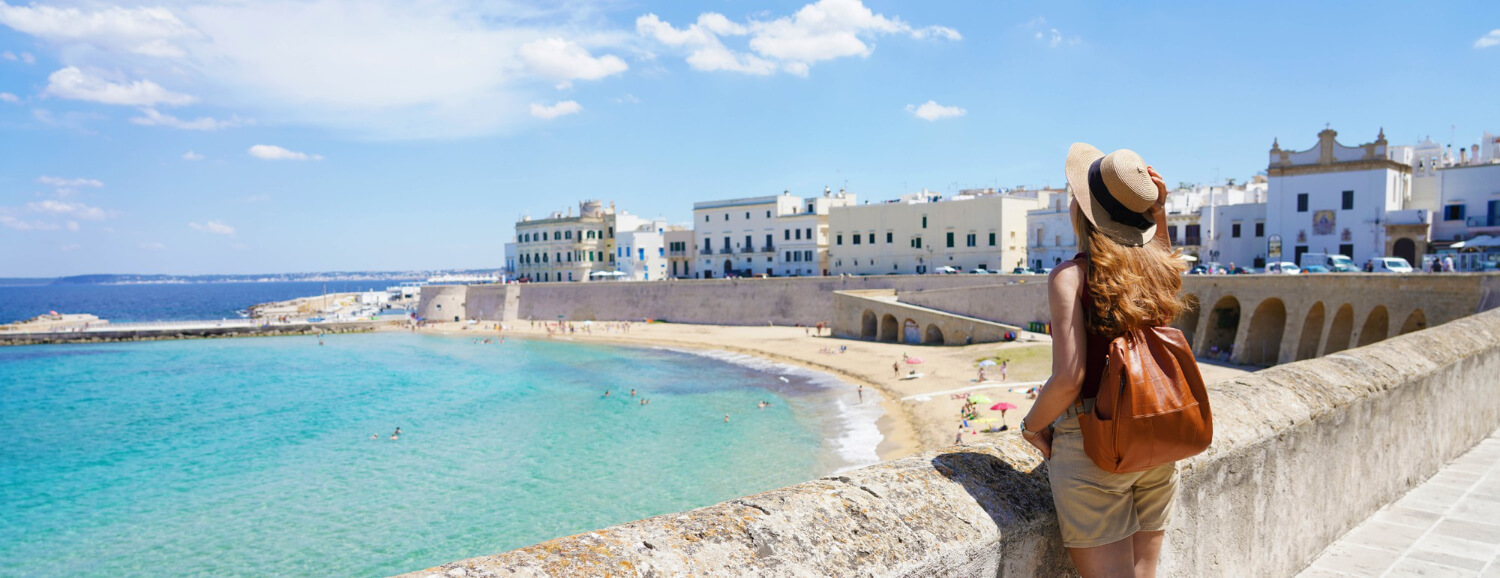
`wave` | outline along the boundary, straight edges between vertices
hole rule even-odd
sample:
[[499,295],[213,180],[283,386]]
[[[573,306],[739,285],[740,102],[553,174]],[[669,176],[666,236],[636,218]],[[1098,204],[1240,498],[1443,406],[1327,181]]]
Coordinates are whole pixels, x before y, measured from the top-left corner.
[[885,413],[881,405],[882,395],[872,388],[865,388],[863,403],[858,402],[850,396],[850,384],[831,374],[771,360],[752,355],[719,350],[696,350],[662,347],[658,348],[713,359],[785,378],[779,382],[781,388],[792,390],[811,390],[828,395],[834,419],[822,421],[825,427],[831,425],[823,443],[842,463],[833,473],[840,473],[880,462],[877,449],[884,437],[876,423]]

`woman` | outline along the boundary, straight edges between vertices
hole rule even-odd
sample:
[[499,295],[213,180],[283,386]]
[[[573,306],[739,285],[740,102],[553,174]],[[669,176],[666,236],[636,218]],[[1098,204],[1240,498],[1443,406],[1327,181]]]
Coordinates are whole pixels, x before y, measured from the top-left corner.
[[1100,469],[1085,455],[1077,416],[1092,410],[1111,340],[1130,329],[1168,325],[1186,307],[1179,296],[1185,263],[1171,249],[1163,224],[1167,190],[1163,179],[1133,151],[1122,149],[1106,155],[1087,143],[1074,143],[1065,166],[1072,196],[1070,208],[1080,254],[1054,269],[1048,280],[1053,333],[1053,372],[1021,426],[1023,436],[1049,460],[1049,476],[1063,541],[1082,577],[1154,576],[1177,482],[1176,464],[1165,464],[1143,472],[1113,474]]

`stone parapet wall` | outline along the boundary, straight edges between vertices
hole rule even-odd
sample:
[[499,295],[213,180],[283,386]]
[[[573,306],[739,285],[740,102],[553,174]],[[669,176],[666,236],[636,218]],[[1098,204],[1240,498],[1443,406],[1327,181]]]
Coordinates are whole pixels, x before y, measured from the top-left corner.
[[[1316,359],[1283,365],[1209,387],[1215,414],[1215,442],[1208,452],[1180,463],[1181,479],[1161,568],[1163,576],[1290,576],[1334,540],[1500,426],[1500,311],[1489,311],[1444,325]],[[678,576],[1058,576],[1072,573],[1057,534],[1043,464],[1016,436],[993,443],[934,451],[682,513],[660,516],[417,572],[409,576]]]
[[82,332],[32,332],[0,333],[0,346],[69,343],[90,343],[211,338],[318,334],[323,333],[351,333],[372,331],[381,326],[398,324],[405,321],[379,320],[318,323],[312,324],[236,325],[217,327],[210,326],[175,328],[146,328],[107,330],[94,329]]
[[466,304],[468,294],[471,288],[479,288],[484,286],[448,285],[428,285],[421,288],[417,313],[417,317],[424,320],[446,322],[456,321],[455,317],[462,319],[467,317]]

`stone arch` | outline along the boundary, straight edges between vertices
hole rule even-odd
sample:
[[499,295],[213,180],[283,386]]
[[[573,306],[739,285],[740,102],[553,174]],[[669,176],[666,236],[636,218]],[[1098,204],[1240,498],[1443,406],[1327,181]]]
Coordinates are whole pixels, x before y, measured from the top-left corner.
[[1286,324],[1286,309],[1283,302],[1276,298],[1268,298],[1261,302],[1252,314],[1249,330],[1244,347],[1243,359],[1250,364],[1270,366],[1276,364],[1279,357],[1282,340]]
[[1325,306],[1320,300],[1309,311],[1304,322],[1295,359],[1299,361],[1313,358],[1317,356],[1325,320]]
[[900,329],[898,321],[892,314],[886,314],[881,318],[879,330],[879,341],[888,342],[897,342]]
[[878,321],[874,312],[870,310],[865,310],[862,315],[861,332],[861,338],[866,339],[875,339],[878,334]]
[[923,337],[923,344],[934,345],[943,345],[945,342],[943,333],[940,327],[935,323],[927,325]]
[[1225,296],[1217,301],[1211,309],[1202,350],[1203,354],[1213,355],[1216,349],[1220,355],[1232,351],[1239,325],[1240,313],[1240,302],[1233,296]]
[[1323,354],[1326,355],[1347,349],[1350,343],[1353,329],[1353,310],[1352,305],[1346,303],[1337,310],[1331,324]]
[[1199,313],[1199,304],[1197,295],[1184,295],[1183,300],[1186,306],[1182,313],[1171,325],[1183,332],[1186,341],[1191,347],[1194,342],[1195,335],[1200,316]]
[[1358,346],[1363,347],[1381,341],[1388,337],[1389,325],[1389,315],[1387,309],[1381,305],[1375,307],[1367,316],[1366,320],[1359,333]]
[[1416,331],[1424,330],[1427,326],[1427,322],[1423,310],[1419,308],[1412,311],[1408,316],[1402,326],[1398,335],[1402,335]]
[[917,345],[922,343],[922,336],[917,322],[913,319],[907,318],[902,322],[902,342],[908,344]]
[[1393,256],[1404,258],[1409,263],[1420,265],[1420,261],[1416,259],[1416,243],[1410,238],[1403,237],[1395,241],[1393,245],[1392,252]]

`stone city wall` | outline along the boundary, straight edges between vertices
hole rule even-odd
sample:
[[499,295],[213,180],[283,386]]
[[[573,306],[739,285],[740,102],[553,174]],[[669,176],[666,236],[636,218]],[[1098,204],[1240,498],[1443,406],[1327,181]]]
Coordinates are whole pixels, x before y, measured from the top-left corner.
[[464,306],[466,318],[488,321],[511,321],[517,319],[519,308],[521,288],[520,284],[489,284],[469,286],[465,299]]
[[448,285],[428,285],[421,288],[417,313],[417,317],[424,320],[447,322],[455,321],[455,317],[461,319],[470,317],[465,308],[469,289],[484,286]]
[[551,320],[633,320],[654,319],[682,323],[729,325],[775,325],[813,324],[830,320],[834,291],[878,289],[910,290],[998,284],[1012,278],[1044,283],[1042,276],[959,275],[748,278],[715,280],[682,280],[647,282],[531,283],[522,285],[518,319]]
[[[1500,311],[1490,311],[1445,325],[1317,359],[1283,365],[1209,387],[1215,415],[1215,440],[1208,452],[1180,463],[1181,480],[1159,574],[1166,576],[1290,576],[1306,566],[1329,543],[1500,427],[1500,398],[1494,376],[1500,375]],[[659,516],[417,572],[409,576],[922,576],[1058,576],[1072,573],[1057,533],[1043,466],[1016,435],[996,442],[934,451],[682,513]]]
[[836,337],[915,343],[930,345],[962,345],[1005,341],[1008,333],[1012,339],[1030,339],[1020,327],[962,316],[896,301],[896,290],[885,290],[841,291],[835,293],[831,330]]
[[398,324],[402,321],[348,321],[305,324],[246,325],[146,328],[124,328],[112,330],[92,329],[88,331],[71,332],[26,332],[0,333],[0,346],[70,343],[87,343],[241,337],[318,334],[323,333],[352,333],[372,331],[383,325]]

